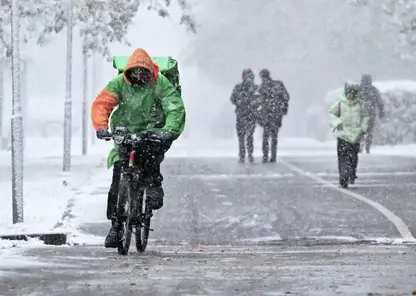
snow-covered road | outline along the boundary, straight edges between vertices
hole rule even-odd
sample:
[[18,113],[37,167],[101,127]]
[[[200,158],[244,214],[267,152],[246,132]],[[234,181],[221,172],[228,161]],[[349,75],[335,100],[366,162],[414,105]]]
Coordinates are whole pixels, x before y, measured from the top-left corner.
[[102,243],[109,226],[105,218],[106,199],[111,173],[103,168],[99,169],[67,203],[67,214],[59,224],[60,229],[73,232],[70,242],[79,246],[69,247],[38,247],[0,261],[0,295],[111,295],[242,295],[243,291],[248,295],[407,295],[416,289],[416,248],[413,243],[416,235],[416,158],[381,155],[362,155],[357,183],[347,191],[337,188],[336,158],[327,151],[303,151],[299,148],[291,157],[287,149],[277,164],[239,164],[231,157],[200,157],[193,155],[186,157],[168,157],[163,166],[166,196],[164,208],[155,214],[148,252],[139,256],[133,249],[129,257],[119,257],[115,250],[104,250]]

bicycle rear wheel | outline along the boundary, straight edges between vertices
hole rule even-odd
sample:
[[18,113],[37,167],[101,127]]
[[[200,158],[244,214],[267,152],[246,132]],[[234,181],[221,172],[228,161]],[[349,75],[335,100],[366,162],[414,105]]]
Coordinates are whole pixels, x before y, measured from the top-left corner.
[[132,209],[132,205],[131,201],[135,197],[131,195],[134,194],[134,190],[132,190],[130,184],[124,181],[120,182],[120,187],[118,205],[118,222],[117,245],[118,253],[121,255],[127,255],[129,250],[133,230],[132,227],[132,213],[135,211]]
[[140,217],[140,222],[136,226],[136,233],[135,231],[136,239],[136,248],[138,252],[144,252],[147,246],[150,229],[150,223],[152,215],[152,211],[148,205],[145,198],[144,190],[140,190],[140,195],[137,206]]

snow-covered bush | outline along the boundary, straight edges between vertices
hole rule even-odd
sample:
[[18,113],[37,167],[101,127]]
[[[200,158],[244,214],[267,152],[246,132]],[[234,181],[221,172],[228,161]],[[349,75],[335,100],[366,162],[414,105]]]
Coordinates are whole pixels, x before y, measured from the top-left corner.
[[[378,81],[373,84],[379,89],[385,105],[385,117],[377,121],[375,129],[374,140],[374,144],[381,145],[391,145],[405,143],[416,143],[416,81]],[[308,133],[309,136],[321,141],[325,140],[329,140],[333,138],[329,125],[329,119],[328,110],[331,104],[335,102],[340,96],[343,88],[339,88],[330,92],[325,96],[321,105],[316,105],[312,106],[308,109],[306,121]]]

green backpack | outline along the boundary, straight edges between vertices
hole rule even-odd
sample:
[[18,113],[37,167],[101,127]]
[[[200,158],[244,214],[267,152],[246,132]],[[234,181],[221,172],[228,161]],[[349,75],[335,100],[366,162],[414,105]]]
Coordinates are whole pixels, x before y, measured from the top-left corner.
[[[181,88],[179,78],[180,78],[177,59],[176,60],[171,57],[152,57],[153,62],[155,62],[159,67],[161,72],[172,84],[176,88],[181,96]],[[124,70],[129,60],[129,56],[115,56],[113,59],[113,67],[118,70],[118,74],[121,74]]]

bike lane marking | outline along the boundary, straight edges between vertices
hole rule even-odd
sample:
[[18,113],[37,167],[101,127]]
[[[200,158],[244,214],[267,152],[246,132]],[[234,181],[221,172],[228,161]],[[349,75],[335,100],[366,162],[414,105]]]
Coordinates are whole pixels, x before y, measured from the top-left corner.
[[390,221],[393,223],[402,237],[404,239],[408,242],[416,242],[416,238],[412,234],[405,222],[399,217],[382,205],[374,201],[354,192],[338,187],[332,183],[321,178],[316,175],[303,170],[300,168],[292,164],[281,159],[279,159],[279,162],[294,171],[319,183],[324,185],[349,196],[367,204],[371,206],[386,217]]

